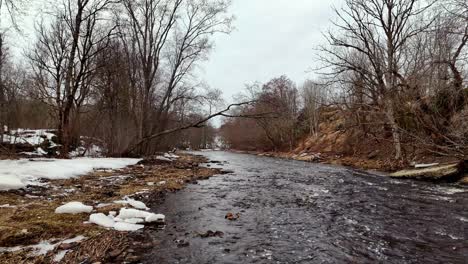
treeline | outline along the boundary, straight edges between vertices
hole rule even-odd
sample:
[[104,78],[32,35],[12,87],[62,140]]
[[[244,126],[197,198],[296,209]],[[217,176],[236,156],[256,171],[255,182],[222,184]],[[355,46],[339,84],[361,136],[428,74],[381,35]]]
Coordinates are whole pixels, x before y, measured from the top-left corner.
[[197,65],[207,57],[212,48],[212,35],[230,33],[232,17],[226,12],[230,1],[215,0],[57,0],[47,13],[42,14],[35,26],[35,42],[24,52],[26,59],[19,63],[9,51],[9,46],[14,45],[14,39],[8,39],[12,30],[20,30],[15,18],[19,17],[28,1],[8,0],[1,2],[2,17],[11,16],[11,29],[0,33],[0,114],[2,129],[27,128],[56,128],[60,143],[63,147],[61,153],[66,156],[70,148],[79,143],[80,136],[98,138],[104,141],[110,155],[133,154],[151,154],[160,149],[178,147],[206,147],[214,141],[214,130],[208,123],[202,131],[178,131],[163,137],[150,137],[164,131],[194,123],[206,116],[220,104],[221,92],[209,88],[195,76]]
[[321,66],[317,71],[320,77],[297,88],[293,82],[285,77],[277,78],[264,85],[256,85],[255,92],[249,94],[259,102],[242,110],[243,114],[261,111],[271,112],[274,116],[267,118],[245,120],[241,119],[227,120],[222,129],[223,137],[227,145],[233,148],[263,150],[291,150],[305,138],[320,132],[320,122],[327,119],[322,116],[331,109],[339,111],[344,121],[337,129],[354,137],[355,141],[348,144],[361,144],[370,139],[374,140],[375,148],[380,144],[390,143],[394,159],[407,159],[419,152],[424,151],[434,155],[465,158],[468,153],[468,91],[466,82],[468,71],[468,3],[464,0],[441,0],[437,1],[409,0],[346,0],[343,8],[337,9],[333,27],[325,34],[328,44],[319,48],[318,55]]
[[319,132],[320,110],[328,100],[329,92],[326,86],[312,81],[306,81],[300,88],[290,79],[286,76],[280,76],[271,80],[264,84],[257,83],[247,86],[246,92],[240,96],[245,101],[249,100],[255,103],[246,105],[236,110],[235,115],[239,117],[230,119],[226,119],[220,129],[220,135],[223,141],[224,147],[242,150],[283,151],[291,151],[297,146],[298,141],[309,135],[313,135]]

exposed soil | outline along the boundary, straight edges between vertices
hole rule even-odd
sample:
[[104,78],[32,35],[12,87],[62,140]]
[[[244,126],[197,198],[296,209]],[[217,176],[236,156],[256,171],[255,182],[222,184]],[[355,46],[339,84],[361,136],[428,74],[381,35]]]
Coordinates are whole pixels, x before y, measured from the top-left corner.
[[394,159],[395,155],[394,147],[392,141],[391,132],[387,129],[370,126],[365,130],[357,128],[354,123],[349,121],[353,119],[334,107],[322,109],[318,131],[315,135],[305,135],[292,150],[285,150],[277,152],[248,152],[246,153],[305,161],[348,166],[353,168],[386,172],[392,172],[412,167],[416,164],[438,163],[442,164],[455,163],[459,161],[455,158],[446,156],[437,155],[422,146],[410,141],[403,141],[402,145],[404,157],[404,161],[399,161]]
[[[199,167],[200,163],[206,162],[205,158],[199,156],[181,155],[177,161],[171,162],[166,162],[155,159],[146,159],[136,165],[119,170],[99,170],[82,177],[66,180],[44,181],[44,187],[29,186],[25,189],[5,192],[0,192],[0,205],[9,205],[0,207],[0,248],[5,247],[25,246],[34,245],[44,241],[54,244],[64,240],[82,236],[87,238],[79,243],[57,245],[55,249],[43,256],[35,256],[28,250],[0,253],[0,263],[52,263],[55,255],[62,250],[69,250],[60,263],[90,263],[99,262],[103,263],[138,262],[138,253],[153,245],[144,232],[125,233],[107,230],[92,224],[86,224],[89,214],[70,215],[66,214],[55,214],[54,210],[59,206],[70,201],[80,201],[88,205],[93,205],[97,212],[117,211],[123,206],[112,201],[121,200],[125,195],[144,202],[149,206],[162,200],[165,194],[183,189],[187,183],[193,183],[201,179],[205,179],[222,172],[218,169],[214,169]],[[149,226],[144,229],[158,227]]]

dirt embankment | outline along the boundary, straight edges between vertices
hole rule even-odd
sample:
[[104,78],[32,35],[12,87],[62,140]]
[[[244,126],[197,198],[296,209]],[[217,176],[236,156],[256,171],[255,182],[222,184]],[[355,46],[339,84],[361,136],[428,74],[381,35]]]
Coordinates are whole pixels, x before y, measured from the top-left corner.
[[443,156],[437,156],[422,148],[413,145],[412,142],[403,142],[403,150],[405,154],[405,161],[396,161],[394,158],[394,147],[392,141],[391,130],[372,125],[360,126],[356,126],[352,117],[348,116],[340,110],[333,108],[323,109],[320,117],[320,121],[317,133],[303,138],[294,150],[283,152],[255,152],[255,154],[313,162],[341,165],[367,170],[374,170],[386,172],[394,172],[402,169],[414,167],[415,164],[424,164],[431,163],[448,164],[457,163],[456,159]]
[[[125,262],[130,263],[139,262],[138,253],[149,247],[153,247],[150,239],[146,236],[144,231],[131,233],[112,231],[87,223],[90,214],[55,214],[54,210],[59,206],[70,201],[80,201],[88,205],[93,205],[97,212],[117,211],[125,205],[113,203],[127,196],[145,203],[150,207],[163,199],[165,193],[180,190],[188,183],[207,178],[221,172],[219,170],[200,167],[199,164],[207,161],[203,158],[198,156],[182,155],[177,161],[169,162],[156,159],[147,159],[136,165],[119,170],[100,170],[79,178],[44,182],[44,187],[29,187],[25,189],[5,192],[0,192],[0,263],[53,263],[60,252],[66,253],[59,263],[120,263]],[[52,248],[48,253],[40,255],[37,248],[25,248],[25,246],[40,245],[47,245]],[[62,242],[67,239],[72,239],[78,237],[85,237],[80,242]],[[145,228],[158,228],[149,226]]]

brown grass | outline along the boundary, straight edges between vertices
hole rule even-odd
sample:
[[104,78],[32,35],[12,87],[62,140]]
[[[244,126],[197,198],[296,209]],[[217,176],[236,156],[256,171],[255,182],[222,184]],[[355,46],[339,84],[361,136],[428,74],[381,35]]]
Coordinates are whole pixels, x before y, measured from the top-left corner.
[[[146,160],[144,166],[137,165],[110,172],[106,171],[96,171],[80,178],[53,181],[49,182],[49,188],[33,188],[21,191],[0,192],[0,205],[9,204],[15,206],[14,208],[0,208],[0,247],[8,247],[33,245],[46,240],[63,240],[83,235],[89,238],[73,251],[67,254],[65,263],[76,263],[73,259],[83,259],[83,255],[89,257],[88,261],[96,262],[108,259],[110,254],[109,250],[125,250],[130,242],[124,239],[122,235],[116,232],[103,229],[97,226],[83,223],[88,220],[89,214],[68,215],[68,214],[54,214],[55,208],[70,201],[80,201],[88,205],[96,205],[100,203],[110,203],[111,205],[101,208],[96,208],[96,212],[118,211],[123,205],[112,203],[117,200],[121,200],[125,196],[130,196],[143,191],[152,195],[181,190],[187,182],[209,177],[220,171],[198,167],[198,164],[205,161],[202,157],[184,155],[176,162],[162,164],[155,160]],[[32,257],[25,251],[7,253],[0,253],[0,263],[42,263],[52,260],[52,253],[44,257]],[[123,253],[118,256],[135,257],[131,254]],[[163,185],[158,185],[163,181],[167,183]],[[121,175],[128,176],[122,179]],[[151,187],[148,182],[154,183]],[[64,190],[74,190],[68,192]]]

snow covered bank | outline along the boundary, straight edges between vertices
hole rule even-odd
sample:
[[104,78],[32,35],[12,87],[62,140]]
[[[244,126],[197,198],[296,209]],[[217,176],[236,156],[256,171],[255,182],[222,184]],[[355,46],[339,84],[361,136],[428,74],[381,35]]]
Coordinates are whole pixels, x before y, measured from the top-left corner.
[[52,130],[42,129],[31,130],[33,129],[19,129],[17,130],[12,130],[9,134],[5,134],[1,137],[1,141],[5,143],[14,144],[20,143],[21,144],[29,144],[33,146],[41,145],[46,139],[51,142],[55,135]]
[[17,160],[0,160],[0,190],[7,190],[23,188],[28,185],[38,185],[41,178],[53,180],[58,179],[66,179],[81,176],[91,172],[96,169],[119,169],[131,165],[133,165],[140,161],[139,159],[107,158],[76,158],[78,159],[64,160],[53,159]]

